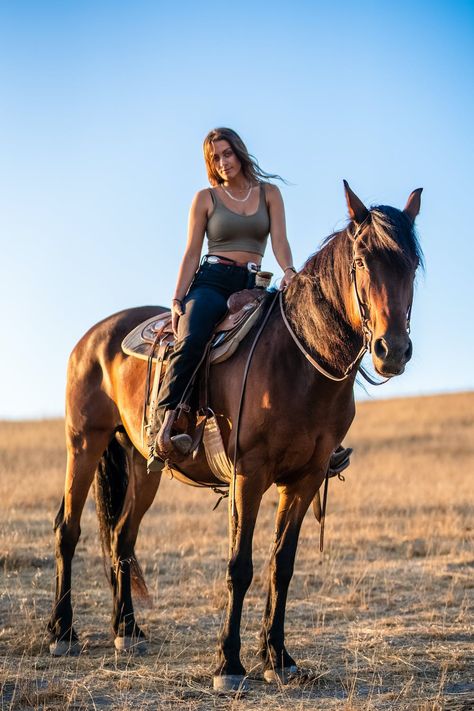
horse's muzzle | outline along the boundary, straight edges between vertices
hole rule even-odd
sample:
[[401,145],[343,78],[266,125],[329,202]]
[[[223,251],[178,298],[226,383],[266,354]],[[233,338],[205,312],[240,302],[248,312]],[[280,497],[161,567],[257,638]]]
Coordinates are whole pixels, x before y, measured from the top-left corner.
[[411,341],[407,334],[403,337],[396,338],[385,336],[377,338],[373,343],[372,356],[376,370],[383,376],[388,377],[403,374],[406,363],[411,359],[413,350]]

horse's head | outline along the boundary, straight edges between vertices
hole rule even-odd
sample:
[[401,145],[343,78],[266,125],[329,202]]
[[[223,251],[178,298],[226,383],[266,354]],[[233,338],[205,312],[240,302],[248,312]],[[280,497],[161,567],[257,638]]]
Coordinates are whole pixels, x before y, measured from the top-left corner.
[[353,301],[355,318],[359,319],[371,351],[374,367],[380,375],[387,377],[401,374],[412,355],[412,344],[409,336],[411,308],[415,273],[421,259],[421,252],[414,233],[414,221],[420,209],[421,188],[412,192],[403,211],[387,206],[378,206],[368,210],[344,180],[347,203],[353,226],[348,231],[352,239],[352,258],[351,275],[353,286]]

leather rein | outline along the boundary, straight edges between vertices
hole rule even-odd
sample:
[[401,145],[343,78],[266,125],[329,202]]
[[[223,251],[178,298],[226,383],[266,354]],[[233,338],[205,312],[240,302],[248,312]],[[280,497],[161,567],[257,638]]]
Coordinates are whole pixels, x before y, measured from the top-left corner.
[[[336,382],[341,382],[345,380],[349,377],[356,365],[363,378],[371,384],[377,386],[385,384],[391,378],[388,377],[380,381],[374,380],[359,363],[366,352],[371,352],[372,348],[373,334],[370,328],[370,316],[368,305],[363,300],[360,295],[357,283],[356,272],[355,241],[361,232],[365,222],[370,218],[370,213],[359,225],[352,239],[354,244],[353,257],[350,269],[350,279],[352,284],[362,326],[363,340],[363,345],[352,362],[347,366],[340,377],[335,376],[330,373],[311,356],[302,344],[292,328],[285,314],[283,303],[283,292],[280,290],[279,297],[280,309],[283,321],[294,341],[299,349],[305,357],[318,372],[330,380]],[[407,314],[407,332],[410,333],[410,318],[412,305],[410,304]]]

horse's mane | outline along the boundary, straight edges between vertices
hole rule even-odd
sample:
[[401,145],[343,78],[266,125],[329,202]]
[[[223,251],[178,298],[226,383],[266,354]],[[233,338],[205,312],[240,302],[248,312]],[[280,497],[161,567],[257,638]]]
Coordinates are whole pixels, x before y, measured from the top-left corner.
[[[347,227],[326,237],[318,251],[307,259],[302,269],[292,280],[285,293],[285,309],[294,329],[310,350],[321,355],[328,365],[338,370],[348,365],[354,356],[354,348],[360,349],[362,342],[361,332],[352,325],[353,321],[350,317],[353,307],[351,293],[350,266],[352,262],[353,238],[357,228],[352,221]],[[412,222],[404,212],[390,206],[375,206],[370,209],[367,229],[364,230],[363,242],[368,251],[390,259],[394,269],[404,272],[423,262],[423,256]]]

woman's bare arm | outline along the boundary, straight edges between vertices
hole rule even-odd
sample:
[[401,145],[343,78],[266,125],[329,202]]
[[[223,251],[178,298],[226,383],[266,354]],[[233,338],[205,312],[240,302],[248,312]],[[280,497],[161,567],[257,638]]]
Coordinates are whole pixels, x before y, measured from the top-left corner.
[[182,261],[179,268],[174,298],[182,300],[186,294],[199,265],[203,241],[207,223],[209,202],[208,201],[208,190],[202,190],[197,193],[193,199],[189,213],[188,224],[188,234],[186,246]]
[[283,270],[284,274],[281,284],[282,289],[286,286],[294,275],[294,271],[287,267],[293,267],[293,259],[291,249],[287,238],[284,203],[280,191],[277,186],[268,183],[265,187],[270,217],[271,231],[271,240],[273,252],[278,263]]
[[191,205],[188,221],[188,234],[186,247],[178,272],[178,276],[173,299],[172,310],[172,324],[175,337],[177,334],[177,327],[179,318],[183,313],[181,302],[187,293],[199,264],[203,241],[207,223],[210,198],[207,190],[203,190],[196,193]]

